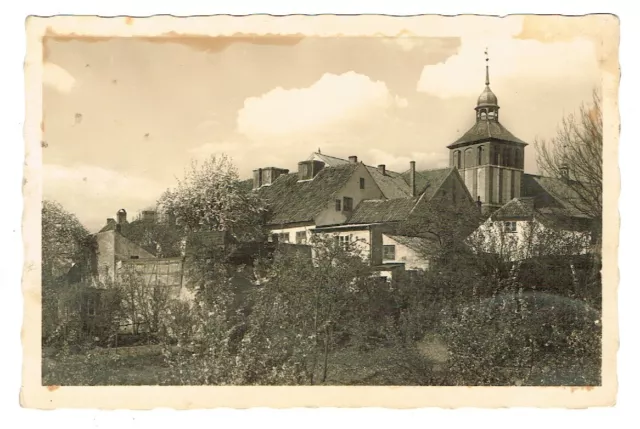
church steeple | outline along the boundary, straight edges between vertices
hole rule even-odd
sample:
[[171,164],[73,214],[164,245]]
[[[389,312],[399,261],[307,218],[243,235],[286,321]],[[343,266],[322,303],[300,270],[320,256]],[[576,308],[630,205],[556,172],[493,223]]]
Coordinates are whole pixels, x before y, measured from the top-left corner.
[[485,120],[498,121],[498,113],[499,107],[497,98],[490,88],[489,63],[488,48],[485,52],[486,69],[485,84],[485,88],[479,97],[475,108],[476,112],[476,121]]

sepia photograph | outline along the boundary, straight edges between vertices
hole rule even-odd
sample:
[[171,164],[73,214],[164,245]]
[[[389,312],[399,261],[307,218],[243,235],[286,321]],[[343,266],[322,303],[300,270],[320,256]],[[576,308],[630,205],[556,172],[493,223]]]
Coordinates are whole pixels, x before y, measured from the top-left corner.
[[25,227],[32,225],[23,287],[31,325],[25,325],[25,368],[39,395],[54,396],[69,388],[270,387],[405,387],[444,388],[453,399],[459,387],[503,387],[503,395],[518,397],[520,389],[555,388],[583,401],[605,387],[605,403],[615,398],[617,199],[617,151],[618,21],[613,15],[485,17],[276,17],[124,18],[70,17],[30,18],[26,74],[33,70],[30,132],[26,132]]

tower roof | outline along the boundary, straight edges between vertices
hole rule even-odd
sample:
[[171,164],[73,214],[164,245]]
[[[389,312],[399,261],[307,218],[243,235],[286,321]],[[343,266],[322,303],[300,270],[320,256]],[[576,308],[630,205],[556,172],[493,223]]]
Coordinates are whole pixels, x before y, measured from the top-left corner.
[[524,146],[528,144],[515,136],[504,127],[498,120],[498,109],[499,109],[497,96],[493,92],[490,87],[488,51],[485,51],[487,65],[486,66],[485,88],[478,98],[476,109],[476,123],[465,133],[453,143],[447,146],[450,149],[478,142],[490,140],[508,142],[518,144]]
[[520,144],[524,146],[526,143],[509,132],[503,125],[496,121],[481,120],[476,122],[465,134],[448,146],[449,149],[481,141],[496,140]]

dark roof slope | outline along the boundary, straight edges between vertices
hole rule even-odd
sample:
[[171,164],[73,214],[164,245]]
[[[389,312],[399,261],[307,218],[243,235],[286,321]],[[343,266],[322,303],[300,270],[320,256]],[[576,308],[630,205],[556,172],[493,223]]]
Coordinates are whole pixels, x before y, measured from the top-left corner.
[[[451,172],[452,168],[446,167],[448,168],[435,169],[416,171],[415,181],[416,179],[416,191],[417,195],[424,193],[426,200],[429,200],[434,194]],[[403,177],[406,183],[409,183],[410,172],[403,173]]]
[[404,198],[411,197],[411,190],[408,184],[404,179],[402,174],[387,170],[384,175],[379,171],[377,167],[367,166],[369,172],[383,194],[385,198],[391,199],[398,198]]
[[268,223],[272,225],[313,221],[318,214],[327,207],[334,194],[344,187],[349,179],[360,164],[348,164],[330,168],[322,169],[313,180],[298,181],[298,173],[287,174],[279,176],[272,184],[259,189],[260,195],[266,199],[271,211]]
[[524,145],[527,143],[516,137],[501,124],[495,121],[490,121],[480,120],[475,123],[466,133],[448,147],[449,148],[453,148],[460,145],[472,143],[479,141],[483,141],[491,139],[517,143]]
[[493,220],[516,219],[530,219],[534,214],[534,197],[520,197],[513,199],[494,212],[491,216]]
[[557,211],[562,209],[565,216],[579,217],[583,217],[587,218],[588,208],[584,204],[578,194],[562,179],[528,174],[523,174],[523,196],[529,196],[536,197],[538,207],[552,207]]
[[376,223],[400,221],[406,219],[417,202],[417,198],[398,198],[400,199],[382,200],[367,200],[363,201],[357,206],[352,214],[346,222],[348,224],[357,224]]

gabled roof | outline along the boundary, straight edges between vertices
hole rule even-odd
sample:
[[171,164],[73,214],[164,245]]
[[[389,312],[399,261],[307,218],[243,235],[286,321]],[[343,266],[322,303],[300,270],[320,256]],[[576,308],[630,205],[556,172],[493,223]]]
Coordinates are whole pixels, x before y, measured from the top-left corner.
[[310,160],[315,158],[319,159],[324,162],[327,166],[331,167],[335,167],[348,164],[350,163],[348,160],[319,153],[315,151],[308,159]]
[[383,194],[388,199],[411,197],[411,189],[408,183],[404,179],[403,174],[387,170],[386,170],[384,176],[377,167],[367,166],[369,172]]
[[[411,197],[411,190],[408,183],[404,178],[403,173],[386,170],[384,176],[377,167],[366,165],[367,169],[386,199],[390,199]],[[324,162],[326,166],[331,167],[346,165],[351,164],[348,160],[315,152],[307,159],[318,159]]]
[[546,205],[542,197],[518,197],[513,199],[491,214],[491,221],[522,220],[530,220],[535,218],[544,225],[551,228],[578,231],[583,231],[588,229],[589,225],[589,219],[583,216],[575,216],[568,210],[563,207],[557,207]]
[[313,221],[318,214],[327,207],[334,194],[343,188],[355,171],[362,164],[349,164],[323,169],[311,180],[299,181],[297,172],[280,176],[269,186],[265,186],[259,189],[260,195],[266,199],[271,211],[268,223],[272,225]]
[[513,199],[491,214],[491,220],[523,219],[531,219],[535,211],[534,197],[519,197]]
[[467,132],[453,143],[446,147],[451,148],[480,141],[493,140],[498,140],[526,145],[526,143],[509,132],[503,125],[496,121],[482,120],[478,120]]
[[[428,201],[432,197],[448,176],[452,172],[453,168],[446,167],[448,168],[433,169],[417,171],[415,176],[416,186],[416,194],[419,195],[425,193],[424,198]],[[409,182],[410,172],[406,172],[402,175],[407,184]]]
[[391,222],[400,221],[406,219],[418,200],[418,198],[398,198],[400,199],[380,200],[366,200],[361,202],[355,209],[347,221],[346,224],[361,224]]
[[588,210],[577,193],[562,179],[529,174],[523,174],[523,196],[529,196],[536,197],[538,207],[551,207],[559,214],[561,209],[564,216],[579,217],[588,218]]

